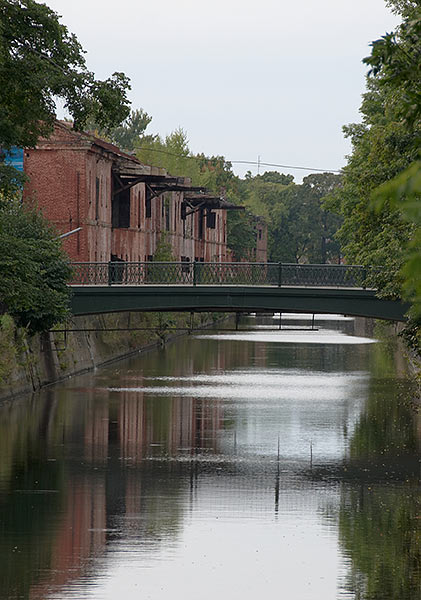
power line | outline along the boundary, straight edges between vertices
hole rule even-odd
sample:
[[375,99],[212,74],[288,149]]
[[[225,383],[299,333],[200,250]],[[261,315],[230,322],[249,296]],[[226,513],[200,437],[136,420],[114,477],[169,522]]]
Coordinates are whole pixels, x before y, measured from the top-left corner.
[[239,164],[244,164],[262,166],[277,167],[289,169],[303,170],[310,171],[323,172],[338,173],[342,172],[339,170],[329,169],[325,169],[310,167],[297,166],[287,165],[272,163],[268,163],[260,161],[252,161],[232,160],[228,162]]
[[[268,163],[260,161],[260,157],[258,161],[236,160],[231,160],[221,157],[228,162],[232,164],[241,164],[259,166],[257,167],[263,166],[283,168],[287,169],[296,170],[304,170],[309,171],[320,172],[341,173],[341,170],[329,169],[324,169],[312,167],[296,166],[273,163]],[[203,160],[203,158],[199,156],[184,155],[180,154],[172,153],[162,149],[149,148],[145,148],[139,147],[138,150],[140,150],[156,152],[179,158],[198,160]]]

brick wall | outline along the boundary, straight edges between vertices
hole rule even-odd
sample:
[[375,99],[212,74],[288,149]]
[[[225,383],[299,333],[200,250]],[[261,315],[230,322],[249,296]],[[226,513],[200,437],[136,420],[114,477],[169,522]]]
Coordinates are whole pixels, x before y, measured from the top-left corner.
[[[36,149],[26,149],[24,155],[24,169],[30,179],[25,187],[24,198],[25,202],[35,202],[60,233],[64,233],[81,226],[81,231],[64,239],[62,244],[72,261],[91,262],[108,262],[112,255],[127,261],[144,261],[154,254],[162,232],[166,232],[176,260],[183,257],[203,259],[207,262],[229,260],[226,239],[227,224],[226,211],[216,210],[216,225],[214,229],[207,227],[206,210],[203,215],[202,237],[199,233],[200,209],[185,218],[181,218],[182,192],[169,192],[151,199],[151,216],[146,218],[146,190],[144,182],[130,188],[130,217],[113,228],[113,191],[112,168],[114,163],[120,156],[118,149],[75,131],[65,124],[57,123],[53,135],[48,139],[40,140]],[[130,156],[124,159],[130,161]]]

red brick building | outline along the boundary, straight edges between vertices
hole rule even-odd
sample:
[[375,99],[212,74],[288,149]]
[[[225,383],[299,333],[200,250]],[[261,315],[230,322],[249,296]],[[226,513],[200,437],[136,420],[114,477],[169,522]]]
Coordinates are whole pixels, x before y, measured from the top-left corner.
[[256,245],[253,258],[256,262],[267,263],[267,254],[268,232],[267,224],[263,218],[264,217],[257,217],[256,215],[255,219]]
[[189,179],[171,176],[163,169],[145,165],[115,146],[84,132],[77,132],[68,124],[57,122],[51,137],[40,140],[35,149],[26,149],[24,153],[24,170],[30,178],[24,193],[24,201],[34,201],[61,234],[81,227],[81,231],[63,239],[64,248],[74,262],[105,262],[119,260],[141,262],[151,260],[163,234],[170,243],[176,260],[213,262],[228,261],[230,256],[227,246],[227,209],[239,208],[201,188],[193,188]]

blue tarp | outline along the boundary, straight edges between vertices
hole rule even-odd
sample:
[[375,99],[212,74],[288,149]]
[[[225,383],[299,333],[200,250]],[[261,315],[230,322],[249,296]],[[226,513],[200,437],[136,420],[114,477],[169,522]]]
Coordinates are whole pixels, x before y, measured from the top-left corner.
[[13,147],[10,150],[0,149],[0,153],[6,156],[4,160],[5,164],[13,166],[16,170],[22,171],[24,170],[23,165],[23,148]]

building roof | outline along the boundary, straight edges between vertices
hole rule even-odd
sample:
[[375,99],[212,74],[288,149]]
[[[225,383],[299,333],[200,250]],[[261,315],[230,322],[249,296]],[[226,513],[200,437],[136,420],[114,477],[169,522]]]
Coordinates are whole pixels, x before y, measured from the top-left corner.
[[244,207],[233,204],[227,201],[222,197],[200,186],[192,186],[190,178],[172,176],[163,168],[143,164],[138,158],[133,155],[123,151],[117,146],[96,136],[90,132],[73,130],[72,123],[65,121],[56,121],[55,126],[62,135],[59,139],[52,137],[40,140],[39,147],[46,148],[50,146],[67,148],[71,145],[79,144],[83,148],[88,150],[95,147],[112,155],[112,171],[117,183],[114,193],[116,195],[129,188],[139,183],[145,183],[155,197],[166,192],[176,191],[184,192],[184,200],[193,210],[203,207],[211,209],[231,209],[244,210]]

